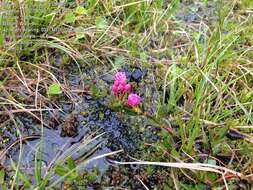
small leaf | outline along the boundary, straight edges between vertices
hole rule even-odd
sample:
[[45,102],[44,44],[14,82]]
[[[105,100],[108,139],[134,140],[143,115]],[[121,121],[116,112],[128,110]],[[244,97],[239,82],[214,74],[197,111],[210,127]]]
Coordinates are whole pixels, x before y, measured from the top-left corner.
[[76,165],[74,160],[70,157],[70,158],[67,159],[67,165],[70,170],[72,170],[76,168]]
[[217,177],[216,173],[208,172],[207,173],[208,180],[214,182],[217,178]]
[[135,116],[139,114],[134,110],[132,108],[124,107],[120,109],[122,109],[122,111],[124,111],[127,115],[131,116]]
[[76,14],[82,15],[87,13],[87,11],[84,7],[80,6],[78,6],[75,11]]
[[64,22],[70,24],[70,23],[74,23],[76,18],[74,14],[71,12],[67,13],[64,17]]
[[2,190],[8,190],[8,189],[4,184],[2,187]]
[[95,182],[97,177],[97,173],[96,172],[92,172],[88,174],[87,177],[88,182],[91,183]]
[[[4,42],[4,32],[1,32],[0,35],[0,45],[2,46]],[[1,24],[3,20],[3,16],[2,15],[4,14],[1,14],[0,17],[0,22]]]
[[0,35],[0,45],[2,46],[4,43],[4,36],[2,32]]
[[84,31],[83,33],[84,29],[81,27],[77,27],[76,29],[75,27],[76,39],[78,40],[84,38],[85,36]]
[[125,65],[125,58],[122,56],[118,56],[120,57],[116,57],[115,60],[114,65],[116,70],[117,68],[117,70],[121,68]]
[[3,185],[4,183],[5,176],[5,172],[2,168],[2,170],[0,170],[0,185]]
[[57,165],[55,168],[55,173],[59,175],[59,176],[63,176],[67,174],[69,171],[68,169],[63,166]]
[[47,91],[48,95],[57,95],[62,93],[60,85],[58,83],[54,83],[50,85]]
[[96,23],[96,27],[100,29],[103,29],[107,27],[107,22],[105,18],[103,17],[97,17],[95,23]]
[[148,57],[146,53],[145,52],[141,52],[140,55],[140,60],[144,62],[146,62]]
[[97,85],[92,85],[91,88],[91,92],[92,96],[98,97],[99,96],[99,92],[96,86]]

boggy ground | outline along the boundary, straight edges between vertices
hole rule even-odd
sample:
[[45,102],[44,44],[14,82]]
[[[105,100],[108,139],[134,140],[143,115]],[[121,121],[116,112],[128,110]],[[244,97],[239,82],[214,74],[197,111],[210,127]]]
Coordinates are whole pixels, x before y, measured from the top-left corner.
[[[88,158],[119,150],[124,151],[110,158],[102,158],[88,164],[80,171],[81,179],[59,183],[66,189],[86,188],[91,189],[116,188],[143,189],[141,181],[151,188],[170,188],[171,169],[151,165],[146,167],[136,165],[122,166],[114,164],[112,160],[123,161],[147,160],[152,161],[170,161],[170,153],[166,151],[172,148],[175,154],[182,149],[182,140],[178,135],[180,129],[173,117],[166,117],[162,122],[132,111],[114,104],[116,100],[110,91],[113,81],[113,74],[109,65],[99,66],[92,66],[87,70],[87,66],[76,69],[74,63],[70,64],[60,70],[52,71],[53,76],[58,76],[57,80],[64,84],[64,93],[50,97],[41,96],[38,101],[46,108],[41,110],[41,119],[35,111],[36,118],[26,109],[5,111],[2,117],[1,138],[1,145],[4,153],[1,163],[6,175],[6,179],[11,180],[14,171],[9,167],[12,161],[20,164],[20,171],[26,175],[33,175],[35,166],[34,160],[41,144],[43,145],[41,161],[42,161],[42,175],[46,174],[52,165],[57,164],[56,159],[68,151],[72,152],[71,157],[77,164]],[[141,107],[142,111],[154,116],[156,112],[157,98],[163,94],[162,88],[153,85],[159,83],[159,76],[153,73],[163,73],[161,68],[146,69],[135,66],[127,66],[120,70],[125,72],[128,79],[142,97],[144,106]],[[215,153],[211,138],[219,138],[221,134],[232,146],[246,137],[237,131],[219,127],[207,122],[203,124],[203,129],[207,136],[207,142],[197,138],[195,142],[195,151],[200,153],[195,159],[201,162],[213,162],[222,166],[231,163],[231,154]],[[27,89],[12,75],[8,75],[9,86],[15,84],[16,88],[12,88],[18,98],[24,97],[21,101],[31,104],[34,99],[29,100]],[[211,179],[219,180],[218,175],[207,173],[205,177],[198,173],[187,174],[182,170],[183,174],[188,176],[190,181],[186,180],[186,184],[191,183],[191,175],[195,175],[202,181],[198,188],[211,188],[212,184]],[[94,137],[102,133],[104,134],[89,145],[80,150],[76,147],[81,146],[83,140],[89,136]],[[246,181],[231,175],[239,188],[246,188]],[[187,102],[182,95],[177,103],[179,107],[183,108]],[[49,75],[41,67],[41,77]],[[182,151],[182,156],[187,160],[188,155]],[[62,175],[56,168],[54,175]],[[29,81],[30,72],[25,78]],[[25,187],[21,181],[20,188]],[[23,151],[20,158],[20,147]],[[170,99],[167,92],[165,98]],[[216,129],[220,134],[216,137]],[[29,84],[32,89],[33,81]],[[7,74],[12,71],[3,71]],[[43,84],[41,90],[43,94]]]
[[[1,72],[0,111],[0,188],[5,189],[193,189],[252,189],[252,142],[252,97],[253,76],[252,51],[252,2],[247,0],[237,1],[125,1],[69,1],[58,7],[50,6],[46,3],[27,0],[25,4],[16,4],[25,14],[20,14],[20,22],[24,22],[23,26],[48,29],[32,34],[36,37],[30,41],[30,45],[23,44],[27,39],[18,36],[15,42],[8,39],[8,44],[0,49]],[[143,100],[139,110],[133,110],[118,101],[111,92],[114,74],[118,71],[123,71],[127,74],[128,80]],[[28,12],[34,6],[44,6],[45,14]],[[32,14],[31,21],[21,16]],[[135,163],[123,165],[124,160]]]
[[[35,166],[34,160],[37,150],[42,143],[43,147],[42,154],[42,159],[43,167],[47,168],[59,156],[72,147],[81,144],[83,139],[87,136],[93,133],[93,137],[97,134],[104,133],[100,138],[94,141],[92,146],[99,145],[92,152],[88,154],[89,150],[83,150],[74,154],[72,157],[76,162],[83,158],[84,152],[89,156],[95,156],[123,149],[123,152],[116,157],[118,161],[129,161],[140,151],[140,147],[156,142],[160,139],[159,133],[161,129],[157,124],[153,125],[146,117],[142,118],[133,112],[131,116],[127,116],[121,108],[113,106],[112,97],[110,90],[114,77],[112,73],[98,75],[99,68],[93,67],[88,73],[86,66],[82,71],[82,76],[79,75],[78,70],[72,73],[67,66],[68,71],[60,71],[65,78],[58,77],[58,81],[67,81],[69,86],[67,87],[70,98],[65,95],[62,95],[53,100],[54,104],[49,105],[52,110],[42,114],[43,127],[45,128],[41,131],[39,121],[34,118],[28,113],[16,113],[14,120],[19,132],[13,127],[14,123],[10,119],[3,118],[5,124],[1,129],[1,144],[6,151],[2,165],[11,173],[8,169],[12,161],[20,163],[21,171],[25,173],[32,173]],[[117,186],[137,188],[141,188],[140,183],[134,176],[140,173],[141,167],[137,166],[133,167],[117,167],[105,158],[86,165],[86,170],[96,170],[96,179],[89,184],[89,188],[99,189],[103,187]],[[145,83],[149,81],[150,76],[147,70],[136,67],[130,68],[121,69],[126,73],[128,79],[132,85],[141,86],[141,83]],[[86,84],[85,91],[80,88],[82,77],[87,77],[94,78],[90,84]],[[19,143],[24,143],[22,146],[22,154],[20,158],[20,150]],[[152,105],[152,96],[146,96],[146,100],[150,99]],[[21,141],[18,133],[22,134]],[[53,76],[62,76],[58,73]],[[155,185],[155,179],[151,180]],[[11,174],[5,177],[10,178]],[[141,87],[141,91],[146,89]],[[110,68],[107,66],[102,69]],[[124,169],[121,174],[121,168]],[[91,71],[95,70],[96,74]]]

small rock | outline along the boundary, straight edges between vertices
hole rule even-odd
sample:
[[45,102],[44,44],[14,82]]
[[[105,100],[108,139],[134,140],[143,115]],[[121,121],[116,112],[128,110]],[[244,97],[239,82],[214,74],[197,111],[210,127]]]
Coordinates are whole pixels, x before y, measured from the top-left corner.
[[131,74],[131,80],[136,82],[140,82],[145,75],[147,74],[147,70],[142,70],[138,68],[139,69],[135,69]]
[[114,79],[113,75],[109,74],[104,74],[106,75],[101,76],[101,79],[106,82],[113,82],[114,80]]

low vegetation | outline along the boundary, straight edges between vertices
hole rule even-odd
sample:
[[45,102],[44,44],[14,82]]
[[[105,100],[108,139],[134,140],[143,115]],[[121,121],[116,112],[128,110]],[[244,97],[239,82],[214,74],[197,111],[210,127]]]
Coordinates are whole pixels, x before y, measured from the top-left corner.
[[[253,2],[249,0],[181,0],[97,0],[37,1],[33,0],[13,1],[5,0],[0,8],[0,167],[0,189],[158,189],[251,189],[253,181],[253,53],[252,49],[253,37]],[[59,149],[48,148],[51,141]]]

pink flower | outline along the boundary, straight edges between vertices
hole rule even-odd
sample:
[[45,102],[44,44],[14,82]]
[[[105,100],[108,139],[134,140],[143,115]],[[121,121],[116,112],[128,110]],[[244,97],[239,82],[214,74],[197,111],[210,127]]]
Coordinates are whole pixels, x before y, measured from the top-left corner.
[[112,87],[112,91],[114,95],[118,94],[119,89],[118,91],[118,85],[114,84]]
[[128,102],[127,102],[129,106],[134,107],[138,106],[141,102],[141,97],[139,95],[135,94],[130,94],[128,97]]
[[115,78],[115,83],[116,81],[120,83],[125,83],[126,81],[126,76],[124,72],[117,72],[115,75],[114,80]]
[[124,87],[124,91],[123,89],[124,93],[128,93],[132,91],[131,90],[132,88],[130,84],[126,84]]
[[129,93],[131,90],[131,86],[130,84],[122,83],[117,83],[115,82],[112,87],[112,91],[114,95],[122,94],[127,93]]
[[124,72],[117,72],[115,75],[114,79],[115,79],[114,83],[112,87],[112,91],[114,95],[116,95],[128,93],[131,91],[131,85],[126,83],[126,76]]

